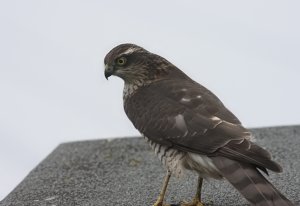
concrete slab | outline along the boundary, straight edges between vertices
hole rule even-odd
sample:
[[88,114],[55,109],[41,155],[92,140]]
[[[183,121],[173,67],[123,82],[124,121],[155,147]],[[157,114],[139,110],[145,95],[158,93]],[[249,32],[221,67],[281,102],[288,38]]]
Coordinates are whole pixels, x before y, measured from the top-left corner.
[[[147,206],[153,204],[158,194],[165,171],[160,162],[143,139],[139,138],[130,138],[110,140],[101,140],[65,143],[59,146],[24,179],[0,204],[2,206],[78,206],[110,206],[114,205],[123,206]],[[277,174],[271,173],[269,179],[277,188],[297,205],[300,205],[300,126],[264,128],[253,130],[259,144],[266,147],[273,155],[274,159],[281,163],[284,169],[283,173]],[[225,181],[210,180],[204,182],[203,200],[210,205],[247,205],[243,198]],[[176,204],[181,200],[188,200],[193,197],[196,185],[196,174],[190,173],[181,179],[172,178],[167,193],[167,202]]]

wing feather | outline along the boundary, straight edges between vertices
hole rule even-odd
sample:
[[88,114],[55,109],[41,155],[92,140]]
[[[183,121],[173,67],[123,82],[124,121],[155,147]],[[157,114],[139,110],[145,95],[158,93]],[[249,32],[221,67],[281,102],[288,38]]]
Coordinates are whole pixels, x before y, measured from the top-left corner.
[[260,147],[250,141],[251,133],[241,125],[240,121],[230,112],[216,96],[204,87],[189,79],[183,80],[170,79],[154,82],[147,86],[139,88],[137,92],[129,98],[124,101],[124,108],[127,115],[137,129],[148,138],[155,142],[166,145],[171,146],[180,150],[212,156],[221,155],[229,158],[254,164],[262,168],[267,168],[276,171],[281,171],[281,167],[276,163],[270,160],[270,154]]

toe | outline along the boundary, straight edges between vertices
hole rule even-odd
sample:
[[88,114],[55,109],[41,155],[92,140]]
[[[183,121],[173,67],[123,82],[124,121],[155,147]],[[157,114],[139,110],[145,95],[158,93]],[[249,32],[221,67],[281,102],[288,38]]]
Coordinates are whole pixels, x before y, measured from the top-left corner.
[[180,206],[205,206],[204,203],[203,203],[199,201],[195,201],[191,202],[187,203],[189,202],[181,202]]
[[163,202],[156,202],[156,204],[155,202],[153,206],[172,206],[168,204],[163,204]]

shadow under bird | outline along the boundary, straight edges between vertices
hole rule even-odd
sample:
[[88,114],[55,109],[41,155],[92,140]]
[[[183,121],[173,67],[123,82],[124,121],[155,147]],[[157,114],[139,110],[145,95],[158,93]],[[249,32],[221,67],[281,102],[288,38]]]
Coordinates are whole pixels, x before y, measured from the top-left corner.
[[199,176],[196,194],[191,202],[182,202],[181,206],[201,206],[205,204],[201,202],[201,190],[203,178],[226,179],[246,198],[251,205],[268,206],[285,206],[294,205],[263,176],[262,172],[268,174],[267,170],[282,172],[281,166],[272,160],[270,153],[253,142],[253,137],[250,131],[244,127],[235,115],[231,113],[215,95],[207,89],[193,80],[174,65],[162,57],[133,44],[122,44],[112,49],[106,56],[104,60],[106,78],[112,75],[118,76],[124,80],[123,100],[125,112],[133,124],[145,138],[165,166],[167,171],[160,194],[153,206],[163,206],[165,192],[171,175],[180,176],[187,170],[195,171]]

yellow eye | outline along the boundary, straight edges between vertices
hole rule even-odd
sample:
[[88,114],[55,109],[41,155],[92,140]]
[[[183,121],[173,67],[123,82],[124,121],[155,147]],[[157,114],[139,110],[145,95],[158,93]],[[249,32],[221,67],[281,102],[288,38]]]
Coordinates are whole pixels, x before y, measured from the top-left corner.
[[117,64],[120,66],[122,66],[126,64],[127,60],[125,57],[121,57],[117,59]]

